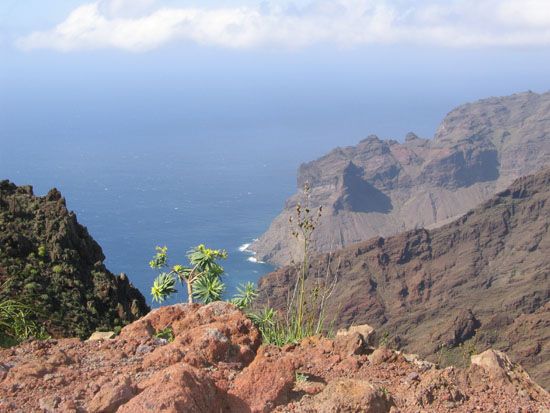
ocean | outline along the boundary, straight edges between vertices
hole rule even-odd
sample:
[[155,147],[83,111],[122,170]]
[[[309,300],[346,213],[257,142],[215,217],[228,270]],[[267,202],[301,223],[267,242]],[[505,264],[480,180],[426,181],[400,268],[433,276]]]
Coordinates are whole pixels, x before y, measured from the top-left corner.
[[[107,267],[115,273],[125,272],[150,302],[150,287],[156,273],[147,266],[156,245],[167,245],[172,263],[185,262],[187,250],[200,243],[228,250],[229,257],[225,263],[227,294],[232,295],[238,282],[255,281],[273,267],[251,261],[252,256],[241,248],[263,233],[282,208],[286,198],[296,191],[296,171],[300,163],[314,159],[335,147],[355,144],[372,133],[400,140],[411,130],[423,137],[431,137],[444,115],[458,104],[493,95],[504,95],[528,89],[543,91],[547,88],[547,64],[537,51],[510,56],[507,51],[448,51],[419,48],[394,48],[392,53],[376,47],[341,50],[321,47],[295,52],[258,51],[246,52],[176,45],[147,53],[121,53],[109,50],[77,53],[24,52],[0,47],[0,179],[8,179],[19,185],[33,184],[36,194],[42,195],[55,186],[64,194],[68,206],[103,248]],[[185,299],[184,293],[170,302]]]
[[[170,263],[186,263],[186,252],[194,246],[203,243],[210,247],[227,250],[229,257],[223,264],[225,270],[226,296],[231,296],[239,283],[258,280],[260,276],[272,270],[270,264],[255,262],[254,256],[244,248],[264,232],[283,206],[286,198],[296,191],[296,172],[300,163],[317,157],[336,146],[356,143],[363,136],[350,134],[344,137],[333,131],[307,132],[283,125],[278,127],[260,129],[236,128],[216,130],[211,128],[179,134],[163,135],[135,134],[125,136],[122,131],[106,133],[75,127],[70,134],[32,128],[32,133],[19,130],[1,135],[0,176],[21,185],[32,184],[36,195],[44,195],[51,187],[57,187],[66,199],[68,208],[75,211],[79,220],[102,247],[106,258],[105,264],[114,273],[125,272],[151,303],[150,288],[156,272],[147,267],[156,246],[168,246]],[[186,300],[185,290],[180,287],[178,294],[166,303]]]
[[[114,273],[125,273],[151,304],[150,288],[157,273],[147,266],[157,246],[168,246],[170,264],[185,263],[188,249],[202,243],[212,248],[228,250],[229,258],[222,263],[225,269],[226,297],[232,296],[241,282],[256,281],[264,274],[274,270],[269,264],[254,261],[254,256],[244,248],[264,232],[283,207],[286,199],[296,191],[296,173],[300,163],[315,159],[337,146],[351,145],[374,132],[385,138],[401,139],[410,130],[429,138],[445,113],[453,107],[453,103],[441,104],[436,98],[414,109],[409,102],[396,100],[368,101],[363,106],[341,107],[329,116],[327,112],[299,118],[290,115],[280,116],[280,121],[254,113],[248,118],[228,120],[217,115],[194,123],[174,122],[174,113],[166,115],[161,111],[126,109],[110,117],[96,113],[102,106],[97,102],[89,102],[83,107],[65,102],[56,102],[57,107],[40,106],[40,102],[34,104],[31,115],[23,110],[29,101],[0,108],[0,179],[8,179],[19,185],[33,185],[35,194],[44,195],[52,187],[58,188],[66,199],[68,208],[75,211],[80,222],[103,248],[106,266]],[[185,289],[180,286],[178,294],[165,303],[173,303],[186,300]]]
[[[230,58],[224,69],[200,61],[179,61],[174,67],[166,62],[172,58],[158,55],[116,57],[96,63],[95,55],[60,56],[38,56],[39,66],[31,55],[11,55],[0,75],[0,179],[8,179],[19,185],[32,184],[36,194],[43,195],[54,186],[64,194],[68,206],[103,248],[107,267],[114,273],[125,272],[150,302],[150,288],[156,273],[147,266],[156,245],[167,245],[171,263],[185,263],[187,250],[198,244],[227,250],[230,256],[224,263],[228,297],[240,282],[253,281],[273,269],[269,264],[252,262],[254,257],[243,248],[264,232],[283,207],[286,198],[296,191],[296,171],[301,163],[315,159],[337,146],[353,145],[370,134],[401,140],[409,130],[430,138],[444,115],[458,104],[484,96],[511,92],[492,84],[490,91],[457,83],[454,87],[425,93],[422,82],[411,83],[406,77],[391,87],[374,81],[383,74],[365,76],[360,65],[343,65],[336,60],[322,59],[310,74],[311,63],[286,67],[274,54],[265,63],[242,55],[235,64]],[[187,298],[183,292],[168,303]],[[511,83],[506,89],[521,90],[520,86]],[[438,82],[448,84],[443,76]]]

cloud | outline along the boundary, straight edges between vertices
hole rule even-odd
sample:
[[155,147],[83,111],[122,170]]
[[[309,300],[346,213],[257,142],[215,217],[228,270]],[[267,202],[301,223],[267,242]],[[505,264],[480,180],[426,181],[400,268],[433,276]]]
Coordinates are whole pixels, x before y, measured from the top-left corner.
[[136,17],[147,13],[151,11],[157,0],[101,0],[99,3],[100,10],[108,17]]
[[65,20],[49,30],[34,32],[17,40],[17,46],[26,50],[46,48],[62,51],[113,48],[137,52],[154,49],[171,42],[192,42],[198,44],[240,49],[264,47],[297,48],[328,43],[346,47],[368,44],[428,44],[453,47],[514,46],[550,46],[550,2],[546,0],[439,0],[408,2],[400,0],[315,0],[303,5],[263,2],[257,7],[248,6],[211,8],[191,7],[170,8],[157,6],[155,0],[105,0],[83,5],[73,10]]

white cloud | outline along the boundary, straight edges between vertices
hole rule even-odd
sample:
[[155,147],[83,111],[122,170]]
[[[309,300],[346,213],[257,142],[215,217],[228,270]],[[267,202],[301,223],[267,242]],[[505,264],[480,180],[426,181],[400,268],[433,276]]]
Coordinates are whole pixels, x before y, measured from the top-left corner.
[[100,11],[109,17],[136,17],[147,13],[151,11],[157,0],[100,0],[99,5]]
[[550,45],[550,0],[438,0],[411,2],[396,0],[316,0],[300,6],[277,3],[264,3],[257,7],[193,8],[177,8],[155,7],[155,0],[104,0],[79,6],[62,22],[50,30],[32,33],[19,39],[16,44],[23,49],[47,48],[63,51],[86,49],[115,48],[138,52],[157,48],[169,42],[188,41],[200,44],[236,48],[270,47],[297,48],[322,43],[333,43],[345,47],[367,44],[431,44],[457,47],[480,46],[515,46]]

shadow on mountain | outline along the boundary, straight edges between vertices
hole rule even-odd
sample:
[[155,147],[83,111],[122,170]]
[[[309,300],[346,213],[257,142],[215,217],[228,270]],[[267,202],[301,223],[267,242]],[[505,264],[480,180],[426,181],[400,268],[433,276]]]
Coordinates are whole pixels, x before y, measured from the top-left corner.
[[334,204],[335,213],[341,210],[366,213],[372,212],[389,213],[393,208],[390,197],[365,180],[363,177],[363,169],[358,167],[351,161],[343,172],[341,195]]

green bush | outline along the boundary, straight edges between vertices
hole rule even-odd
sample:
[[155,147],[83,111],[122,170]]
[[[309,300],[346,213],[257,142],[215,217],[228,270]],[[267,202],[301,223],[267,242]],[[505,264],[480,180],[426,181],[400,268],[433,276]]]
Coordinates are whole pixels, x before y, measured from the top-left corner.
[[174,340],[175,336],[172,328],[171,327],[167,327],[164,329],[160,330],[153,335],[153,337],[160,339],[164,339],[168,341],[168,342],[172,342]]
[[0,301],[0,346],[7,346],[13,345],[31,337],[42,339],[48,338],[46,331],[36,320],[36,315],[31,307],[20,302],[10,299],[4,299]]
[[45,258],[47,253],[46,246],[42,244],[38,248],[38,256],[41,258]]

